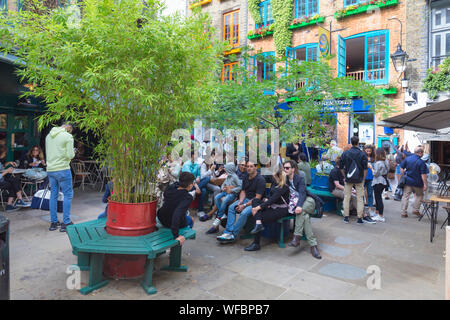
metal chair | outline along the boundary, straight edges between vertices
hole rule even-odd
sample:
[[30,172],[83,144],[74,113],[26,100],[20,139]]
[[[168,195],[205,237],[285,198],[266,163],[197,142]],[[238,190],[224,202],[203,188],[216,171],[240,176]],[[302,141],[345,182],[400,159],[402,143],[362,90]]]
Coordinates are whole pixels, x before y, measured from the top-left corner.
[[[25,178],[21,178],[22,192],[23,196],[25,197],[27,202],[31,202],[30,198],[32,199],[34,194],[39,190],[39,185],[43,183],[44,183],[44,179],[30,180],[32,179]],[[29,185],[30,191],[30,195],[27,194],[26,189]]]
[[447,217],[443,224],[442,223],[441,229],[443,228],[445,224],[449,221],[450,213],[450,206],[444,206],[443,209],[445,209],[447,213]]
[[86,170],[84,164],[84,163],[77,161],[71,163],[71,166],[74,173],[73,185],[74,187],[77,181],[77,177],[81,177],[81,184],[82,190],[84,190],[84,186],[86,183],[86,179],[88,179],[90,183],[88,184],[92,185],[93,183],[91,177],[91,173]]
[[429,200],[422,200],[421,203],[423,206],[422,212],[421,216],[420,216],[418,221],[420,221],[426,213],[428,219],[430,219],[431,211],[431,201]]

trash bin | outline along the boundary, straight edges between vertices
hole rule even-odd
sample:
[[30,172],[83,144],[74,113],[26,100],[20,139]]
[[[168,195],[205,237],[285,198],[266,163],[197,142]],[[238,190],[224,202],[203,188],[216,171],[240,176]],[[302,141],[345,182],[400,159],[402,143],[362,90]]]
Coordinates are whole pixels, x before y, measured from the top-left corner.
[[10,288],[9,265],[9,220],[0,214],[0,300],[10,300]]

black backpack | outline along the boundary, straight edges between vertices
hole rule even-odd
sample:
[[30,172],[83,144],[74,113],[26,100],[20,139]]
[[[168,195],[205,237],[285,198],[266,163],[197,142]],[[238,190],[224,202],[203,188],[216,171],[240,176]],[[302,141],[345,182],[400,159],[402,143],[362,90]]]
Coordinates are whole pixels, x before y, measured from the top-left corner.
[[360,183],[362,182],[362,178],[361,180],[362,175],[359,167],[355,159],[351,158],[351,163],[347,171],[346,178],[345,176],[347,182],[352,183]]

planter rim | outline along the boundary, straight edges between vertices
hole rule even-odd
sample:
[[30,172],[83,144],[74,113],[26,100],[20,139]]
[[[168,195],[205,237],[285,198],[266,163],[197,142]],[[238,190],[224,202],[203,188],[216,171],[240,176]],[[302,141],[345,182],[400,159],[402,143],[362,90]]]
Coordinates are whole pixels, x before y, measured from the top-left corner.
[[110,199],[109,198],[108,203],[114,203],[124,205],[139,205],[150,204],[154,203],[158,201],[158,199],[151,201],[147,202],[131,203],[126,203],[122,202],[114,201]]

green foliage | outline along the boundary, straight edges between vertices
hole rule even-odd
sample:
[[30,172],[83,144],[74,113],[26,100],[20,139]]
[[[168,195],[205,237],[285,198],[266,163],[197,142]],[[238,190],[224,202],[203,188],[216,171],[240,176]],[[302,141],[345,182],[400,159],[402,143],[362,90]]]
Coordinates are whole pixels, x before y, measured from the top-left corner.
[[423,90],[428,93],[431,99],[435,99],[439,92],[443,92],[450,91],[450,58],[446,58],[442,63],[436,70],[430,69],[427,70],[427,75],[424,82]]
[[[2,51],[16,55],[27,64],[19,72],[20,78],[34,84],[34,90],[25,94],[40,97],[47,103],[48,111],[39,120],[40,127],[53,124],[63,119],[74,122],[80,129],[92,133],[102,140],[96,150],[110,171],[113,184],[113,200],[123,202],[140,202],[152,200],[159,162],[162,157],[173,130],[190,123],[202,112],[207,112],[211,106],[210,90],[205,89],[215,81],[215,70],[220,64],[220,49],[210,41],[209,19],[198,10],[189,19],[177,15],[168,17],[161,15],[162,6],[160,0],[120,0],[86,0],[80,5],[84,16],[74,13],[74,8],[53,10],[47,15],[40,15],[30,11],[19,12],[0,19],[0,36],[5,47]],[[39,1],[35,0],[33,4],[39,7]]]
[[285,54],[285,47],[291,46],[292,40],[292,32],[289,28],[293,18],[293,1],[289,0],[271,0],[271,3],[274,20],[274,41],[277,54],[281,56]]
[[260,10],[259,5],[261,1],[262,0],[248,0],[248,9],[256,25],[257,24],[262,24],[262,18],[260,14]]
[[[326,138],[329,130],[334,129],[335,123],[331,121],[334,110],[330,110],[323,105],[326,100],[341,99],[355,94],[368,105],[372,106],[372,111],[388,116],[393,110],[388,101],[376,87],[367,83],[347,78],[334,78],[330,67],[327,61],[305,62],[300,63],[292,60],[287,62],[287,69],[282,67],[278,70],[272,80],[258,82],[255,78],[248,75],[248,71],[242,68],[238,70],[237,82],[230,82],[217,86],[214,113],[208,116],[210,121],[218,127],[239,128],[245,131],[249,128],[275,128],[280,130],[279,135],[281,141],[289,142],[300,140],[304,141],[309,145],[323,146],[328,145],[332,137]],[[289,99],[294,101],[289,106],[292,110],[273,110],[278,104]],[[265,89],[274,90],[275,94],[271,95],[263,95]],[[301,83],[306,83],[302,86],[295,86]]]

